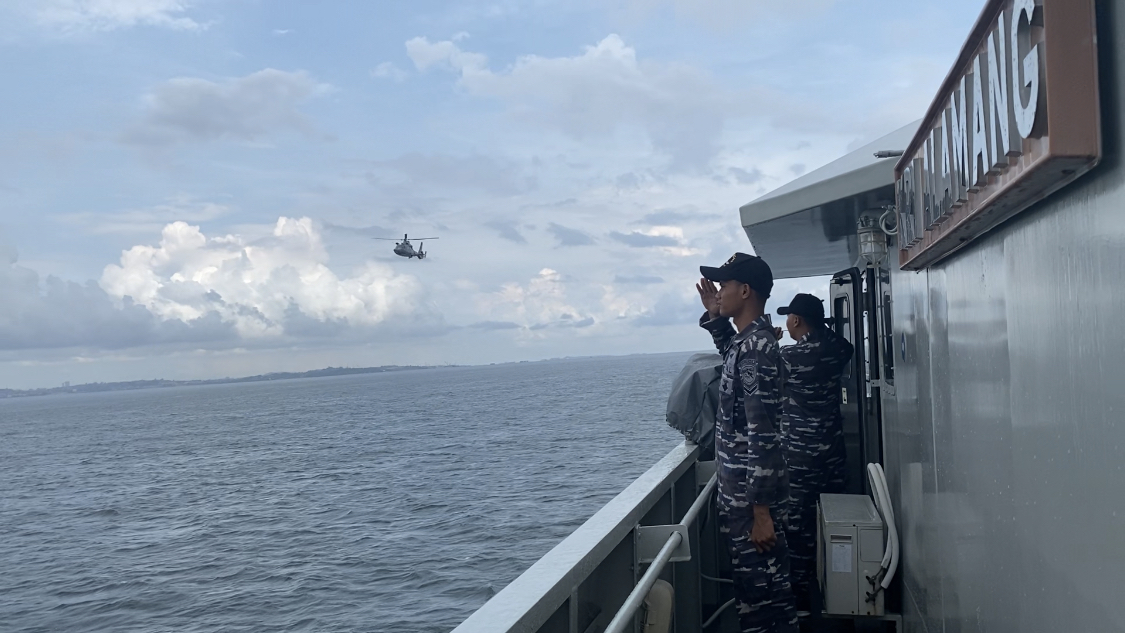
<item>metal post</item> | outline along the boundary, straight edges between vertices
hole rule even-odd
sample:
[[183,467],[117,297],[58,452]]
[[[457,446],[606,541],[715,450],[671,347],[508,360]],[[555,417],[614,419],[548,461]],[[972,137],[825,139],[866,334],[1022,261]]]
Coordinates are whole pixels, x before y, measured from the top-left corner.
[[673,532],[650,565],[638,584],[629,595],[621,608],[606,628],[604,633],[622,633],[632,621],[633,616],[656,581],[663,568],[671,557],[673,552],[681,542],[682,536],[679,532]]
[[717,474],[712,476],[704,488],[703,492],[697,497],[680,522],[681,525],[690,526],[709,499],[712,492],[717,484]]

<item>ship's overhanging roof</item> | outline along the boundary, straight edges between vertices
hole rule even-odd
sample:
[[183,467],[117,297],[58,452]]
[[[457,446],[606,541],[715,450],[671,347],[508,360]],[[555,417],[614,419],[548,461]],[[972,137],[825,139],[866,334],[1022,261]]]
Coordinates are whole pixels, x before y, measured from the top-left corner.
[[911,142],[919,123],[914,122],[880,138],[757,199],[740,208],[741,221],[756,253],[769,262],[776,278],[800,277],[831,274],[850,267],[856,260],[855,222],[864,210],[893,202],[894,168],[897,158],[875,158],[874,153],[881,150],[903,150]]

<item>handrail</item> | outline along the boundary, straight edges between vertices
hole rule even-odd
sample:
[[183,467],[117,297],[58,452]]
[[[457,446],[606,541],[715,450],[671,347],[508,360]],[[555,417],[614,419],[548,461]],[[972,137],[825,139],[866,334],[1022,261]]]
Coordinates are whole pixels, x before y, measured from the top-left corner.
[[[683,535],[679,532],[672,532],[636,586],[603,633],[621,633],[625,628],[626,624],[640,606],[675,550],[682,541]],[[717,473],[712,476],[679,523],[680,526],[687,527],[691,525],[708,500],[717,483]]]
[[604,633],[622,633],[627,625],[631,623],[633,615],[640,606],[650,590],[657,580],[661,571],[671,557],[673,552],[680,543],[683,536],[678,532],[673,532],[668,539],[635,588],[629,595],[621,608],[606,628]]
[[702,491],[685,514],[683,518],[680,522],[681,525],[688,526],[692,524],[699,513],[709,499],[712,492],[715,488],[717,484],[717,473],[710,478]]
[[626,536],[635,530],[642,518],[672,486],[697,460],[700,450],[698,446],[685,442],[677,446],[570,535],[458,626],[454,633],[511,633],[536,630],[571,594]]

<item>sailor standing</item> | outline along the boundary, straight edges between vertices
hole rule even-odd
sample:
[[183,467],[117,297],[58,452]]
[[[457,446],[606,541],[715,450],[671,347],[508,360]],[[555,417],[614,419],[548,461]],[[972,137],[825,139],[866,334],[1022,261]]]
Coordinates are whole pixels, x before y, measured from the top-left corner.
[[763,311],[773,285],[772,271],[762,259],[738,252],[719,268],[700,267],[703,278],[696,287],[706,311],[699,324],[710,332],[724,360],[718,421],[714,438],[719,479],[717,501],[720,524],[732,560],[734,589],[740,627],[744,633],[797,633],[797,616],[789,581],[789,556],[785,534],[788,484],[779,430],[780,406],[780,359],[777,341],[769,318]]
[[789,477],[788,529],[787,534],[791,558],[791,580],[798,607],[807,609],[810,586],[815,570],[817,502],[821,493],[844,493],[846,483],[846,459],[841,408],[841,375],[854,352],[853,345],[826,326],[822,300],[810,294],[797,294],[789,305],[778,309],[778,315],[787,315],[786,328],[796,343],[782,348],[780,354],[784,364],[784,386],[782,406],[782,432]]

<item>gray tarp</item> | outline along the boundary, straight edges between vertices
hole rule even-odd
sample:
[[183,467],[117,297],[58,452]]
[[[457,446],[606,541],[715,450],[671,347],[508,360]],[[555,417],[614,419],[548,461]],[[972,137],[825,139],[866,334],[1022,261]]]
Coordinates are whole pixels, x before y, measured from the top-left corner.
[[722,356],[713,354],[694,354],[674,382],[669,396],[666,418],[668,425],[682,433],[686,438],[706,448],[713,444],[713,435],[719,403],[719,385],[722,369]]

